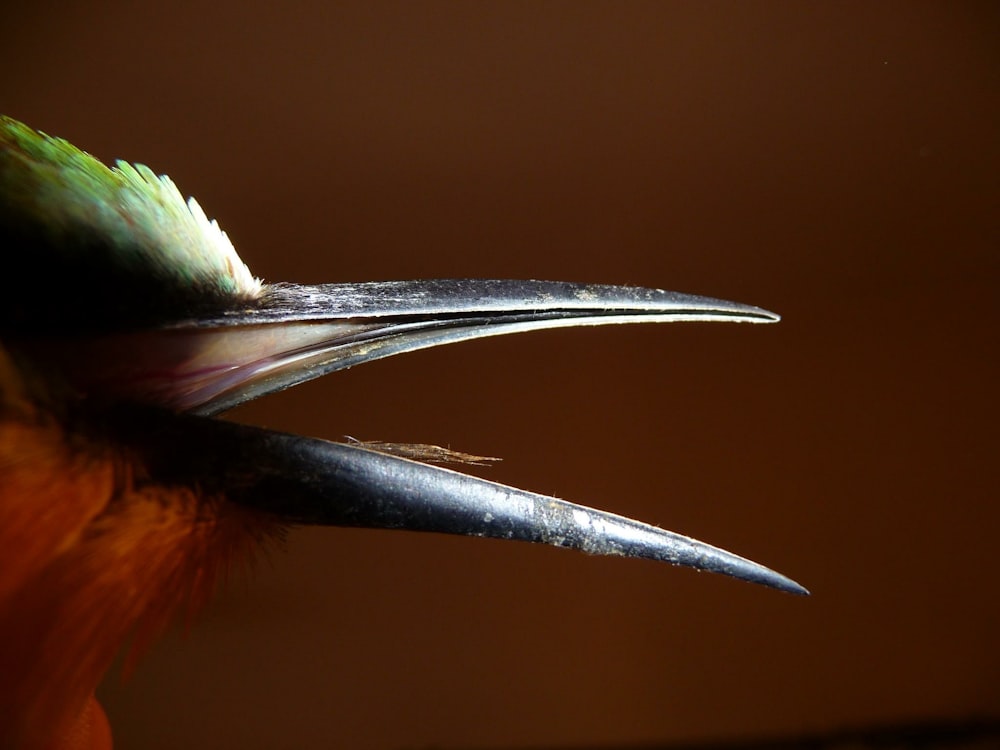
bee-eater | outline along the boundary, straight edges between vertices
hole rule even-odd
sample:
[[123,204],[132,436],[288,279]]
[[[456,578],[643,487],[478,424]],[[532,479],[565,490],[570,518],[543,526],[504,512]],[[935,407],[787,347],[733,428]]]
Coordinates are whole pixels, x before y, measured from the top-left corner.
[[219,576],[292,525],[302,524],[419,530],[538,542],[599,554],[648,558],[724,574],[799,594],[806,590],[778,573],[712,546],[626,518],[472,477],[423,462],[432,449],[413,446],[340,444],[221,421],[211,417],[243,402],[337,370],[399,353],[468,339],[544,328],[638,322],[703,321],[775,322],[778,316],[755,307],[661,290],[540,281],[430,280],[318,285],[265,284],[251,274],[215,221],[210,221],[194,199],[185,200],[169,178],[119,160],[112,169],[69,143],[0,117],[0,242],[8,275],[0,300],[0,747],[110,747],[93,691],[126,639],[140,649],[164,628],[171,615],[203,603]]

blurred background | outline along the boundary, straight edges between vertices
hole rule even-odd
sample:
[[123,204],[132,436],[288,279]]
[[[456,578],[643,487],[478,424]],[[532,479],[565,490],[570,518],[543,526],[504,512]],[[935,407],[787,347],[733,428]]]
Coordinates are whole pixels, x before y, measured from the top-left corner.
[[787,736],[901,722],[961,721],[1000,715],[1000,621],[995,568],[998,541],[997,335],[1000,228],[1000,7],[995,3],[465,3],[60,2],[6,7],[0,33],[0,110],[107,159],[139,161],[169,175],[223,225],[254,271],[266,279],[310,282],[465,276],[556,279],[655,286],[755,303],[784,315],[779,326],[682,325],[548,332],[416,353],[343,372],[239,410],[231,418],[314,436],[431,443],[505,459],[477,474],[623,513],[716,543],[777,568],[813,590],[809,600],[653,563],[595,558],[532,546],[411,534],[326,529],[296,530],[248,576],[237,576],[191,629],[161,640],[126,682],[116,670],[100,689],[121,748],[470,748],[591,747]]

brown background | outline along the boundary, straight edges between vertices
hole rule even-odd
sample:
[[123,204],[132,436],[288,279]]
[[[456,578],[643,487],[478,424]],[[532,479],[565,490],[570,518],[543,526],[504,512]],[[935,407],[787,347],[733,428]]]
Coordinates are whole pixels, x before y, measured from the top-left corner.
[[488,477],[636,516],[731,548],[795,576],[815,592],[808,600],[664,566],[477,540],[325,529],[295,532],[280,553],[228,588],[189,635],[165,638],[124,687],[115,673],[101,689],[122,748],[213,747],[489,748],[738,737],[922,718],[957,718],[1000,713],[997,464],[1000,16],[996,3],[374,4],[203,2],[37,4],[0,24],[0,110],[107,158],[139,160],[169,174],[223,224],[255,271],[269,280],[319,281],[472,276],[550,278],[659,286],[758,303],[785,316],[778,327],[695,325],[555,332],[461,345],[368,365],[266,400],[236,418],[318,436],[436,443],[506,459]]

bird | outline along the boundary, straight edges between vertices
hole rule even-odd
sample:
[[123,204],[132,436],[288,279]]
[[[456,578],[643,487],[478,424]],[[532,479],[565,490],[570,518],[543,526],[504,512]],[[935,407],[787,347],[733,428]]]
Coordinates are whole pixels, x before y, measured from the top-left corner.
[[218,415],[240,404],[336,371],[397,354],[477,338],[558,327],[684,321],[777,322],[778,315],[754,306],[656,289],[554,281],[458,279],[309,284],[265,283],[252,274],[216,221],[166,177],[137,162],[104,163],[68,142],[0,116],[0,246],[7,267],[0,316],[0,748],[109,748],[112,736],[93,691],[126,642],[133,656],[142,652],[176,617],[192,615],[210,597],[217,582],[296,526],[313,525],[411,530],[535,542],[601,555],[646,558],[731,576],[799,595],[808,591],[780,573],[708,544],[624,517],[481,479],[455,470],[467,456],[430,446],[329,441],[220,420]]

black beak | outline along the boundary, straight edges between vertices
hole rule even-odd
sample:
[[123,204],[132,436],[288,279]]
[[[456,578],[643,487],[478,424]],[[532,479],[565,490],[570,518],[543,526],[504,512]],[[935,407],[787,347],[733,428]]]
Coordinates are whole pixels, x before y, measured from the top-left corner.
[[[167,403],[177,410],[203,415],[215,414],[243,402],[343,368],[403,352],[469,339],[545,328],[620,323],[690,321],[775,322],[777,315],[755,307],[659,290],[532,281],[449,280],[303,286],[272,285],[257,304],[210,319],[187,322],[157,332],[161,345],[142,349],[166,353],[153,362],[132,356],[128,369],[109,375],[117,392],[127,383],[135,399]],[[646,558],[722,574],[803,595],[809,592],[781,574],[710,545],[632,520],[355,445],[343,445],[187,415],[164,414],[162,418],[123,419],[118,428],[129,431],[128,442],[139,447],[157,480],[193,483],[295,523],[418,530],[545,543],[596,554]],[[111,338],[100,346],[129,346],[126,335]],[[172,357],[165,371],[163,356]]]

